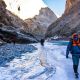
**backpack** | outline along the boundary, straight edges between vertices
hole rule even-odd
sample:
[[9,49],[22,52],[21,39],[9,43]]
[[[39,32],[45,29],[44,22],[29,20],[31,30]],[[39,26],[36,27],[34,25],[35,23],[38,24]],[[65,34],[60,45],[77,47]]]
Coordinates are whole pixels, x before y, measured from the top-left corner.
[[[80,54],[80,46],[78,44],[74,45],[73,42],[73,40],[71,40],[72,42],[72,52],[75,54]],[[80,44],[80,43],[79,42],[79,44]]]

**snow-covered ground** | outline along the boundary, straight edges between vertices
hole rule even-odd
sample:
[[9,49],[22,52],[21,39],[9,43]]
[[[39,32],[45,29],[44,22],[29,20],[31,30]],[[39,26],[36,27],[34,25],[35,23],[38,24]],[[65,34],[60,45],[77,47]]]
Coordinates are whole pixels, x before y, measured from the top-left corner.
[[[38,56],[40,52],[40,45],[39,43],[35,44],[31,44],[37,48],[38,49],[32,52],[28,51],[30,52],[27,51],[22,53],[21,56],[17,57],[16,57],[10,61],[5,63],[8,66],[1,66],[0,69],[0,80],[75,80],[72,68],[72,64],[71,55],[70,55],[69,59],[66,59],[65,55],[66,49],[66,44],[65,46],[63,41],[63,45],[62,42],[61,42],[55,43],[50,43],[46,42],[44,47],[44,51],[41,52],[45,52],[47,55],[47,62],[49,63],[50,67],[50,69],[48,69],[40,65],[40,63],[39,56]],[[59,44],[60,43],[61,43],[61,45]],[[19,45],[18,46],[19,48]],[[79,71],[80,73],[80,70]]]

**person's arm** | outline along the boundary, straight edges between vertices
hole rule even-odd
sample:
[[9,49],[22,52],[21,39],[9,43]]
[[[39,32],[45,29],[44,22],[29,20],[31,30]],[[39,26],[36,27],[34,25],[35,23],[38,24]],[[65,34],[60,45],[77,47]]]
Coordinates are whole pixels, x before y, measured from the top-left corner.
[[66,58],[68,58],[69,53],[71,50],[72,46],[72,42],[69,42],[68,46],[67,47],[66,54]]

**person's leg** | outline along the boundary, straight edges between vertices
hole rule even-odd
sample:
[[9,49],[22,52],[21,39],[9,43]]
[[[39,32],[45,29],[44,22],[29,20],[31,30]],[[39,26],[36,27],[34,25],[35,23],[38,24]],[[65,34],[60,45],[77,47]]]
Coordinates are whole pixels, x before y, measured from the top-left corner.
[[74,74],[75,73],[77,73],[77,70],[76,65],[73,65]]
[[79,55],[77,55],[76,58],[76,66],[77,72],[78,74],[78,70],[79,62]]
[[78,71],[79,60],[79,56],[75,55],[72,56],[73,64],[74,72],[77,73]]
[[75,55],[72,56],[73,64],[73,69],[76,76],[78,77],[78,70],[79,60],[79,56]]

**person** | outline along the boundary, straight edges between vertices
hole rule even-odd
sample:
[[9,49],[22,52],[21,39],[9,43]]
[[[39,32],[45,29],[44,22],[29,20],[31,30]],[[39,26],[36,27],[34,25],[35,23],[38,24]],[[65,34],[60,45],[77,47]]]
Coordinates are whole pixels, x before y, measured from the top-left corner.
[[44,45],[45,40],[43,39],[41,39],[40,42],[43,47]]
[[72,36],[72,38],[69,42],[68,47],[67,45],[66,58],[68,58],[69,52],[72,54],[73,65],[73,69],[75,74],[75,76],[77,79],[79,74],[78,71],[79,62],[80,54],[80,40],[77,33],[74,33]]

